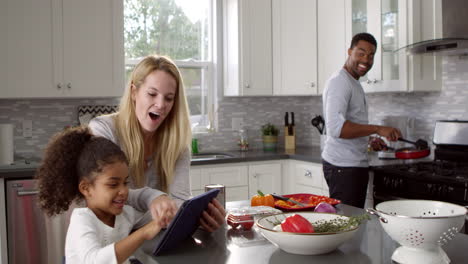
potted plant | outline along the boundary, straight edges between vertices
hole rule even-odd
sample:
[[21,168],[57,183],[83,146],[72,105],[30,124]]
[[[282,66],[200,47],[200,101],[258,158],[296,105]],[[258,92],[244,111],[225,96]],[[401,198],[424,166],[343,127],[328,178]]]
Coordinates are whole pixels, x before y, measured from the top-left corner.
[[263,148],[268,151],[275,150],[277,145],[278,139],[279,130],[276,127],[276,126],[270,123],[267,123],[261,127],[262,131],[263,141]]

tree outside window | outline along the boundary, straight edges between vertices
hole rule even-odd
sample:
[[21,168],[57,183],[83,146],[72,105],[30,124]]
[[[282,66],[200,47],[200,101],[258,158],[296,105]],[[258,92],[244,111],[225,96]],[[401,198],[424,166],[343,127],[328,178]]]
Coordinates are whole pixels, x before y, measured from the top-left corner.
[[125,63],[127,80],[132,69],[143,57],[152,54],[166,55],[175,61],[181,72],[185,87],[191,115],[192,127],[199,126],[206,127],[210,126],[207,115],[211,103],[213,91],[213,65],[212,61],[213,43],[213,0],[124,0],[124,29]]

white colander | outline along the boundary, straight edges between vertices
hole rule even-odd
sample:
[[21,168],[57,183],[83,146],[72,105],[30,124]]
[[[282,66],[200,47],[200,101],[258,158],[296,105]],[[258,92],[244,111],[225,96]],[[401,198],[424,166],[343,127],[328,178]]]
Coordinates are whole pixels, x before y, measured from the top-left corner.
[[378,216],[383,228],[391,238],[401,245],[392,255],[392,260],[399,263],[430,264],[451,263],[447,255],[442,249],[441,246],[449,242],[463,226],[467,210],[465,207],[445,202],[424,200],[394,200],[380,203],[373,209],[367,209],[368,213]]

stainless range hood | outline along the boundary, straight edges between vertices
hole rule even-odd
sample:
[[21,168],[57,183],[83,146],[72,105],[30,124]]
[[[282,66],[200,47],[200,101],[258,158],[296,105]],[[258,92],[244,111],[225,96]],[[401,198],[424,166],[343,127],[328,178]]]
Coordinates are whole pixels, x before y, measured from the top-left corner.
[[414,43],[399,49],[396,51],[405,51],[409,54],[436,55],[455,55],[459,56],[463,55],[468,56],[468,0],[441,0],[441,10],[438,12],[442,12],[442,23],[441,27],[442,31],[442,36],[437,36],[437,38],[424,40],[420,42]]

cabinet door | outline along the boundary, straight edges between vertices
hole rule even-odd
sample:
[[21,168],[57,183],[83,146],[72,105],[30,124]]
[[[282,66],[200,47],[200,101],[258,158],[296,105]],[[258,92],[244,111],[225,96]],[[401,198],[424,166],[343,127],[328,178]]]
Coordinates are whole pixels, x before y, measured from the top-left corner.
[[190,173],[189,171],[190,181],[190,186],[192,193],[192,195],[197,195],[203,192],[204,192],[204,185],[202,185],[201,178],[201,169],[193,168],[195,167],[190,167]]
[[269,164],[249,165],[249,198],[257,194],[257,190],[260,190],[264,193],[276,193],[281,194],[282,192],[281,183],[282,179],[281,174],[282,168],[281,164],[275,163]]
[[[412,0],[407,1],[408,11],[408,17],[407,21],[408,25],[408,39],[407,43],[409,44],[431,39],[441,36],[442,14],[441,0]],[[440,91],[442,86],[442,56],[420,56],[408,56],[408,81],[409,91]]]
[[122,96],[124,86],[123,37],[123,1],[107,0],[96,1],[92,0],[63,0],[63,12],[62,16],[63,24],[63,76],[64,84],[68,92],[68,96],[75,97],[79,97],[96,96],[100,97],[111,96]]
[[241,27],[240,30],[240,84],[241,95],[272,95],[272,43],[271,20],[271,0],[240,0],[239,17]]
[[57,90],[53,82],[53,67],[52,63],[53,53],[53,49],[52,40],[53,36],[52,27],[52,1],[48,0],[0,0],[0,32],[1,36],[0,47],[0,57],[2,61],[0,64],[0,98],[13,98],[46,97]]
[[272,6],[273,36],[273,82],[275,95],[313,95],[317,93],[317,0],[273,0]]
[[293,187],[295,192],[302,192],[315,194],[319,195],[323,195],[323,184],[324,178],[323,174],[322,165],[313,163],[303,162],[297,162],[293,161],[291,168],[291,173],[294,177],[293,181],[295,182],[295,186]]
[[393,52],[406,44],[406,20],[407,16],[405,0],[353,0],[351,1],[346,1],[346,17],[349,22],[348,25],[347,43],[351,43],[351,40],[354,35],[361,32],[369,32],[377,39],[377,48],[372,69],[366,75],[360,79],[364,89],[367,92],[407,91],[407,70],[406,66],[407,62],[407,56],[403,53]]
[[207,168],[201,168],[201,182],[202,186],[209,184],[223,184],[226,188],[226,201],[240,200],[244,200],[248,199],[248,181],[247,166],[242,165],[240,166],[227,166]]
[[327,80],[331,77],[332,74],[342,68],[345,62],[347,55],[347,50],[349,45],[346,41],[346,36],[345,23],[346,25],[345,12],[345,0],[318,0],[317,5],[317,24],[318,61],[317,65],[321,66],[317,67],[318,75],[318,93],[322,94],[324,88]]

